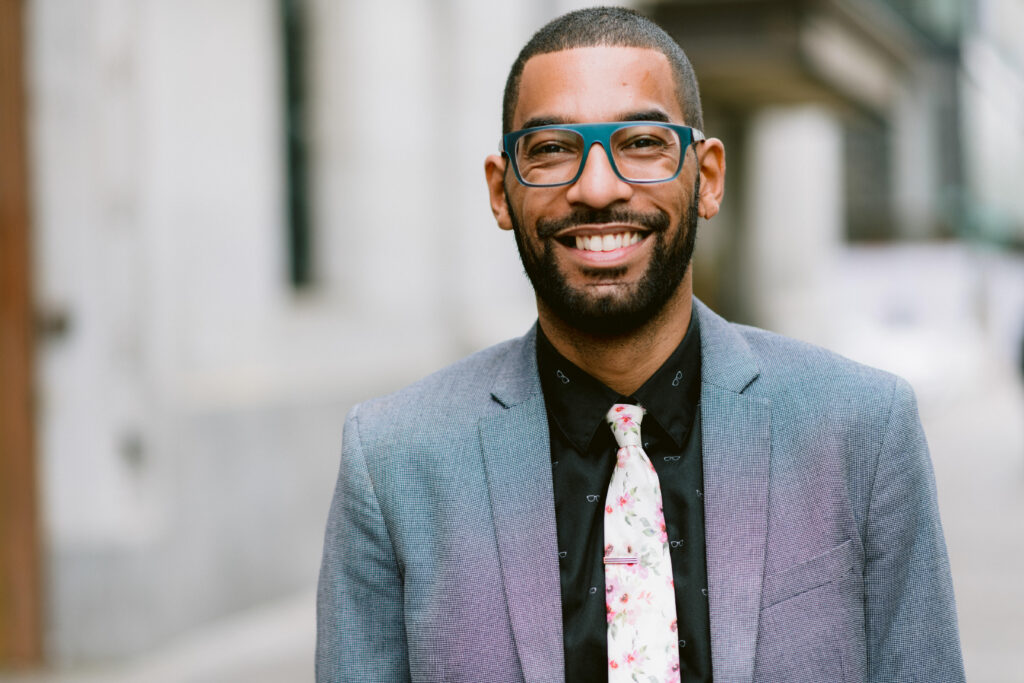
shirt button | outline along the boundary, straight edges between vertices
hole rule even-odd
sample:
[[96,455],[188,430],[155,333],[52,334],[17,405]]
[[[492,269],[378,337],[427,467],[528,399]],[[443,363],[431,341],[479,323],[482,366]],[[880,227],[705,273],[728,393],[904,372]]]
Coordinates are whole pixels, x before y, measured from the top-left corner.
[[589,593],[592,595],[596,593],[598,589],[597,588],[592,586],[591,588],[590,586]]

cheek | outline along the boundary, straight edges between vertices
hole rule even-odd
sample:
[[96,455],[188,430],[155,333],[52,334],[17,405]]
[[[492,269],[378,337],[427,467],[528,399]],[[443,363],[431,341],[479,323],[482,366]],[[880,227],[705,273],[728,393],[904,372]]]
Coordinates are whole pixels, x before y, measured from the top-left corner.
[[694,198],[693,186],[685,183],[690,182],[681,175],[678,179],[661,187],[653,186],[649,189],[654,190],[649,195],[652,207],[659,209],[667,213],[675,224],[689,210]]
[[520,195],[517,201],[513,198],[513,206],[520,221],[525,226],[533,226],[539,218],[558,218],[566,215],[571,211],[571,207],[565,200],[565,192],[558,192],[553,189],[530,188]]

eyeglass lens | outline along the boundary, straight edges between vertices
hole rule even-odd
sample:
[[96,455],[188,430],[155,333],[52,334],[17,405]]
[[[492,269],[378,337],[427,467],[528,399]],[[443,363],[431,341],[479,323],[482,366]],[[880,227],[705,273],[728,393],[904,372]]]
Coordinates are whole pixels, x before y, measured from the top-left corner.
[[[683,151],[677,132],[669,128],[651,125],[635,125],[615,130],[607,144],[619,174],[627,180],[656,181],[669,179],[676,174]],[[585,153],[583,137],[577,132],[569,129],[549,128],[526,134],[517,141],[515,151],[517,167],[525,183],[542,185],[564,183],[572,180],[580,169]]]

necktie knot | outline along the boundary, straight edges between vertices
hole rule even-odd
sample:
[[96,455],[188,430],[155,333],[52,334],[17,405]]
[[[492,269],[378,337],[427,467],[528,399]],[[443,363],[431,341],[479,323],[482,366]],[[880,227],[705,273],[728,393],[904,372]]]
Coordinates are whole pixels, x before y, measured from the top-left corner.
[[640,406],[627,404],[616,404],[611,407],[606,416],[618,446],[621,448],[629,446],[642,446],[640,424],[646,410]]

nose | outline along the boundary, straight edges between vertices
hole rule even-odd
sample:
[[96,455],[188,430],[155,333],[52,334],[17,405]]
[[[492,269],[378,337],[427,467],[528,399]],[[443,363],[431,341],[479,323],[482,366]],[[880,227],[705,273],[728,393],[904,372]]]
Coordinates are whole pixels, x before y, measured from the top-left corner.
[[632,185],[620,179],[612,167],[605,151],[599,143],[594,143],[591,147],[580,177],[569,187],[566,197],[569,202],[584,204],[594,208],[604,208],[620,201],[626,201],[631,197],[634,189]]

